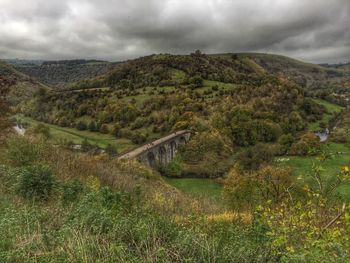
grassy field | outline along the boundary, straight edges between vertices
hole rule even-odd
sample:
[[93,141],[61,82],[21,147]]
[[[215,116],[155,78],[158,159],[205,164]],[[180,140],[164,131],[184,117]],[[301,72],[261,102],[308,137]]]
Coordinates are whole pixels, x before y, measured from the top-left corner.
[[328,113],[324,114],[321,120],[313,123],[310,123],[309,128],[309,130],[313,131],[317,131],[320,130],[320,124],[321,122],[328,123],[332,116],[332,113],[337,113],[339,112],[344,108],[338,105],[319,99],[314,99],[315,102],[321,105],[325,106],[326,110],[327,108]]
[[[337,175],[342,167],[350,164],[350,149],[344,145],[331,143],[327,146],[329,154],[330,152],[332,157],[321,163],[318,161],[317,157],[282,157],[283,160],[282,165],[286,165],[293,168],[295,176],[309,177],[312,172],[312,168],[314,164],[321,165],[324,170],[322,172],[324,176],[333,176]],[[211,197],[215,199],[221,199],[222,186],[211,179],[189,178],[180,178],[182,179],[164,177],[164,179],[167,183],[188,194],[196,196],[200,196]],[[346,200],[350,201],[350,183],[339,187],[338,191]]]
[[326,107],[326,109],[330,112],[340,112],[343,108],[343,107],[336,104],[331,103],[327,101],[319,99],[314,99],[314,101]]
[[[329,153],[331,153],[331,158],[327,159],[322,164],[324,170],[324,174],[334,175],[339,171],[340,167],[349,164],[350,158],[350,149],[344,145],[332,143],[328,145]],[[289,161],[284,162],[293,167],[297,175],[308,175],[311,173],[312,163],[320,162],[314,157],[283,157]]]
[[164,181],[178,189],[183,192],[197,197],[203,197],[203,196],[208,198],[221,199],[222,187],[222,186],[213,180],[212,179],[190,178],[172,178],[164,177]]
[[[292,167],[296,176],[310,176],[312,172],[312,168],[314,164],[321,165],[323,169],[322,174],[325,176],[333,176],[337,175],[342,167],[350,164],[350,149],[342,144],[338,144],[332,143],[327,146],[328,148],[327,152],[331,154],[331,157],[323,162],[321,162],[315,157],[283,157],[284,161],[283,164],[287,165]],[[350,202],[350,183],[342,186],[338,189],[340,194]]]
[[[109,134],[104,134],[95,132],[85,131],[80,131],[76,129],[72,128],[62,127],[50,124],[42,123],[43,124],[49,127],[53,142],[59,144],[65,142],[71,141],[75,144],[80,144],[86,139],[90,143],[96,145],[101,148],[105,148],[109,144],[113,145],[117,149],[118,153],[126,151],[135,147],[135,146],[130,140],[126,139],[117,139],[113,136]],[[26,122],[32,126],[34,126],[41,123],[28,117],[21,116],[17,116],[17,119]]]

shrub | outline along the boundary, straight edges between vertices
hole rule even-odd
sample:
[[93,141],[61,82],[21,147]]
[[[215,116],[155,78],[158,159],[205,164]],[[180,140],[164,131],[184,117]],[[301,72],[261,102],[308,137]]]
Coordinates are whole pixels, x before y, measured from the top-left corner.
[[290,149],[290,148],[294,142],[294,137],[290,134],[285,134],[279,137],[278,143],[280,147],[280,153],[282,154],[286,154]]
[[349,136],[347,132],[343,129],[337,129],[336,131],[331,134],[331,140],[336,143],[347,143],[349,140]]
[[198,88],[203,86],[203,79],[199,76],[195,76],[193,77],[189,80],[190,84],[192,84],[194,88]]
[[113,128],[111,133],[113,133],[111,134],[117,137],[119,137],[120,133],[119,135],[121,129],[121,125],[118,123],[116,123]]
[[323,121],[322,120],[319,124],[319,127],[324,130],[325,129],[328,127],[327,123]]
[[37,124],[33,129],[33,132],[37,134],[41,134],[42,135],[47,139],[51,137],[50,130],[50,128],[49,127],[45,125],[40,123],[41,124]]
[[315,134],[311,133],[306,133],[301,137],[299,141],[293,144],[290,150],[290,154],[292,155],[296,155],[303,156],[316,153],[320,148],[320,141],[318,137]]
[[143,133],[139,131],[135,131],[137,132],[133,132],[131,137],[131,141],[136,144],[141,144],[145,142],[146,142],[147,138],[146,134]]
[[9,91],[9,85],[0,85],[0,128],[1,132],[6,129],[10,127],[11,124],[8,118],[9,116],[10,109],[8,101],[6,97],[6,96]]
[[105,150],[107,154],[111,155],[112,156],[116,156],[118,152],[117,151],[116,147],[110,144],[108,144]]
[[80,194],[83,192],[84,188],[83,184],[78,181],[72,181],[74,182],[69,182],[62,185],[62,191],[63,189],[62,198],[63,203],[67,203],[76,201],[78,198],[79,194]]
[[307,143],[303,141],[298,141],[298,142],[292,145],[290,153],[292,155],[305,156],[309,154],[310,149]]
[[189,142],[183,146],[182,153],[185,162],[191,163],[196,163],[203,160],[206,153],[214,153],[219,156],[227,157],[230,153],[230,149],[228,145],[228,139],[219,133],[210,131],[211,132],[205,132],[199,133],[193,136]]
[[275,153],[274,153],[272,148],[267,145],[260,143],[255,146],[251,147],[239,154],[237,158],[239,164],[243,169],[248,170],[255,170],[260,169],[261,165],[270,163],[273,159]]
[[87,128],[87,126],[85,122],[84,121],[80,121],[76,124],[76,128],[81,131],[88,129]]
[[97,125],[95,121],[90,121],[89,125],[88,126],[88,130],[92,132],[96,132],[97,130]]
[[289,116],[284,118],[282,124],[283,130],[286,132],[294,134],[298,131],[302,131],[306,126],[306,124],[305,122],[298,112],[294,111],[290,113]]
[[172,128],[173,131],[184,130],[189,128],[190,124],[188,121],[178,121]]
[[164,167],[164,172],[166,176],[173,177],[181,177],[183,168],[182,165],[183,167],[182,161],[178,158],[176,158],[173,160]]
[[58,122],[58,125],[62,127],[66,127],[69,126],[69,122],[67,118],[65,116],[61,118],[60,118]]
[[34,139],[35,138],[18,136],[12,138],[7,141],[7,148],[6,155],[8,160],[12,165],[17,166],[27,166],[32,165],[40,160],[40,158],[44,156],[45,152],[47,149],[47,145],[43,141]]
[[127,138],[129,139],[131,138],[133,134],[131,130],[128,128],[121,128],[119,131],[119,137]]
[[131,125],[131,129],[133,130],[141,128],[145,125],[145,121],[146,122],[144,118],[140,117],[138,117]]
[[224,197],[228,205],[233,208],[238,210],[246,208],[247,209],[251,209],[257,204],[256,189],[255,183],[252,179],[250,175],[247,171],[242,171],[239,167],[235,167],[230,170],[224,183],[224,192],[223,190]]
[[139,162],[135,160],[123,160],[118,162],[118,168],[121,172],[135,176],[137,176],[149,179],[159,179],[159,173],[155,170],[148,166],[144,165]]
[[108,134],[109,133],[109,129],[107,124],[102,124],[100,128],[100,132],[104,134]]
[[185,164],[186,173],[196,174],[196,176],[207,177],[217,177],[223,174],[230,165],[228,158],[230,156],[231,150],[228,138],[217,132],[213,131],[207,132],[202,132],[192,136],[191,140],[187,143],[183,145],[180,144],[180,152],[182,159]]
[[216,84],[212,86],[212,91],[218,91],[219,89],[218,85]]
[[31,166],[27,168],[23,169],[23,170],[19,177],[18,190],[19,194],[26,198],[32,198],[42,200],[47,200],[50,196],[53,190],[54,184],[54,177],[53,177],[50,169],[47,166],[37,165],[35,166]]
[[257,204],[269,202],[278,203],[288,196],[289,192],[293,185],[293,179],[292,170],[287,167],[279,167],[268,165],[266,165],[255,171],[245,171],[237,167],[231,169],[225,181],[224,191],[224,195],[230,206],[237,208],[254,208]]
[[258,140],[264,142],[273,142],[277,140],[281,134],[282,132],[282,130],[279,125],[269,121],[265,121],[261,120],[259,121],[257,121],[257,125],[256,129],[257,129]]

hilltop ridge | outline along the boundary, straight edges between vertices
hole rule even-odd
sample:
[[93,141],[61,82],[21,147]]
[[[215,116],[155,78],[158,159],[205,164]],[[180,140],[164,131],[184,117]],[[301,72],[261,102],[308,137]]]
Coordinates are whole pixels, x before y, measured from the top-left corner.
[[30,76],[47,85],[57,88],[61,88],[65,86],[68,86],[73,83],[84,79],[93,78],[109,71],[110,67],[111,69],[115,63],[111,63],[106,61],[98,60],[94,60],[76,59],[74,60],[44,61],[34,61],[36,62],[29,61],[26,64],[25,61],[9,60],[11,61],[7,61],[12,64],[14,68],[23,73]]
[[321,65],[305,62],[281,55],[258,53],[241,53],[203,54],[199,52],[198,54],[184,55],[156,54],[120,62],[111,62],[99,60],[88,60],[82,59],[55,61],[35,61],[9,60],[16,70],[54,88],[66,89],[83,88],[97,88],[116,85],[121,81],[129,81],[138,87],[153,85],[180,84],[187,78],[197,75],[209,80],[238,84],[260,76],[265,75],[272,75],[292,81],[299,85],[311,96],[319,97],[327,100],[345,105],[350,97],[349,89],[347,88],[350,77],[350,67],[346,64],[333,65],[325,63]]
[[188,55],[157,54],[126,61],[118,64],[105,73],[93,78],[75,83],[72,88],[90,88],[126,85],[130,82],[134,87],[178,85],[188,82],[189,78],[196,76],[212,81],[217,81],[236,85],[255,82],[269,76],[273,76],[285,81],[291,81],[302,87],[309,96],[322,98],[345,106],[350,96],[350,90],[344,87],[350,79],[350,72],[342,68],[330,67],[304,62],[287,57],[279,55],[256,53],[242,53],[212,54],[208,55],[200,53]]

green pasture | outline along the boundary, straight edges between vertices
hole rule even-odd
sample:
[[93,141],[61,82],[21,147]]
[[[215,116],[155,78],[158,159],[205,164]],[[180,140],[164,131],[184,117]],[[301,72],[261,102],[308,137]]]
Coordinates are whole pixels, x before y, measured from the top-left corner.
[[187,194],[198,197],[205,197],[211,199],[211,198],[216,199],[220,199],[221,197],[222,189],[222,185],[216,182],[212,179],[192,178],[172,178],[164,177],[165,182],[166,182],[174,187]]
[[45,125],[50,128],[51,139],[54,143],[59,144],[70,141],[76,144],[81,144],[85,139],[90,143],[95,145],[101,148],[105,148],[108,144],[113,145],[117,149],[119,153],[123,152],[135,147],[135,146],[130,140],[122,138],[118,139],[110,134],[104,134],[96,132],[84,131],[80,131],[74,128],[62,127],[37,121],[31,118],[20,115],[16,118],[27,123],[32,127],[40,123]]
[[309,130],[313,131],[317,131],[320,130],[320,124],[321,122],[328,123],[331,118],[333,113],[338,113],[344,108],[340,106],[339,105],[328,102],[324,100],[318,99],[314,99],[314,101],[321,105],[325,106],[326,110],[327,108],[327,113],[323,115],[322,119],[316,122],[310,123],[309,126]]

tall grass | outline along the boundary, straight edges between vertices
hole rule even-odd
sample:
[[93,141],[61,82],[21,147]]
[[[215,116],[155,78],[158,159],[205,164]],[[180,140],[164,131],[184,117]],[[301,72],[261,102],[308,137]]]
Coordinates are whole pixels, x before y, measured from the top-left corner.
[[[42,147],[42,140],[31,144],[33,148],[45,149],[40,155],[31,160],[30,165],[43,164],[49,166],[57,181],[49,198],[42,200],[34,199],[29,196],[18,195],[15,190],[23,171],[29,163],[17,163],[12,160],[14,157],[9,150],[6,158],[1,160],[0,175],[0,262],[264,262],[269,256],[269,248],[265,245],[267,238],[262,227],[258,232],[252,227],[248,227],[239,220],[207,220],[204,212],[218,211],[199,200],[190,199],[163,183],[157,175],[135,163],[118,163],[108,159],[76,154],[53,147]],[[20,144],[10,140],[9,145],[13,151],[22,146],[27,147],[24,141]]]
[[[345,209],[335,205],[327,212],[324,201],[318,194],[307,202],[301,202],[292,206],[271,207],[268,202],[264,210],[261,206],[254,214],[240,214],[225,211],[223,207],[202,198],[188,197],[162,181],[157,173],[135,162],[120,163],[105,156],[91,156],[75,153],[48,145],[42,140],[26,137],[20,138],[14,137],[8,141],[7,149],[0,148],[0,200],[0,262],[12,263],[53,262],[105,263],[114,262],[263,262],[321,262],[326,258],[330,262],[347,262],[348,255],[349,213],[345,213],[341,220],[328,229],[324,229],[322,217],[331,219]],[[43,171],[55,177],[45,198],[35,198],[36,194],[24,195],[17,190],[20,185],[24,191],[35,189]],[[16,156],[22,150],[33,154],[31,158]],[[21,184],[23,178],[30,179],[30,184]],[[45,167],[45,169],[29,169],[32,167]]]

